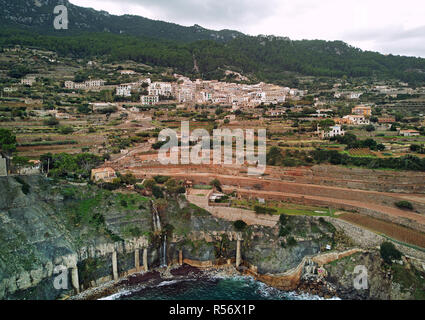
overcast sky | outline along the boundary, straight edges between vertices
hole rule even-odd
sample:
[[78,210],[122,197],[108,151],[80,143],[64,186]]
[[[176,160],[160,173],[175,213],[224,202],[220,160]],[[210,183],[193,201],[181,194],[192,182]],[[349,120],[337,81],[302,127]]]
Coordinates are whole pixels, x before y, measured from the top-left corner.
[[148,18],[176,23],[187,26],[198,24],[206,28],[215,30],[232,29],[251,35],[265,34],[269,35],[286,36],[292,39],[308,39],[343,40],[350,44],[363,49],[395,54],[425,57],[425,0],[419,0],[264,0],[70,0],[72,4],[107,11],[115,15],[130,14],[143,16]]

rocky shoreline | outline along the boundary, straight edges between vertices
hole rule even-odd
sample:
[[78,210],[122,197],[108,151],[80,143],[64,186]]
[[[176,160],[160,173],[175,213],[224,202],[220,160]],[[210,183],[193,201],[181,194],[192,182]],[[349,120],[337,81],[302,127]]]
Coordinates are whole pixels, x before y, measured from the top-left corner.
[[117,281],[110,281],[94,288],[89,289],[77,295],[70,297],[69,300],[97,300],[112,296],[120,292],[128,290],[136,291],[141,288],[149,286],[150,287],[156,286],[165,281],[178,280],[183,280],[188,278],[197,279],[204,279],[216,277],[227,277],[240,276],[241,274],[232,266],[218,267],[214,267],[203,269],[186,265],[181,266],[176,266],[165,268],[159,268],[146,272],[136,273],[120,279]]
[[[136,273],[116,281],[110,281],[95,288],[89,289],[77,295],[70,297],[69,300],[113,300],[124,295],[128,297],[142,289],[155,287],[167,281],[176,281],[188,279],[193,279],[206,280],[214,278],[230,278],[244,275],[233,266],[219,266],[201,269],[187,265],[164,268],[160,268],[145,272]],[[295,291],[290,291],[303,296],[306,294],[319,297],[325,299],[333,299],[338,298],[336,288],[330,284],[323,281],[307,281],[303,280]]]

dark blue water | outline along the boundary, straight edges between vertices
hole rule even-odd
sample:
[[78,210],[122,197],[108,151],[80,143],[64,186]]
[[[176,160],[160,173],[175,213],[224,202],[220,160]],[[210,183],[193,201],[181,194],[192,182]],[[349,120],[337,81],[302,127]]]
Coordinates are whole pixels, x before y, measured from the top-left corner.
[[124,300],[317,300],[321,298],[305,294],[299,295],[292,293],[284,292],[268,286],[249,277],[234,277],[232,278],[188,279],[180,280],[164,281],[158,285],[149,287],[135,288],[131,288],[125,291],[109,297],[105,299]]

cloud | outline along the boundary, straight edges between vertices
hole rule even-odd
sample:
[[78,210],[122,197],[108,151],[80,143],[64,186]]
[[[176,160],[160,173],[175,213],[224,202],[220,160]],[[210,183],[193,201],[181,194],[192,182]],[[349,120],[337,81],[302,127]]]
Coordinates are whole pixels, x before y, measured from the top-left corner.
[[[279,0],[257,1],[259,0],[234,0],[230,1],[208,0],[154,0],[125,0],[118,2],[95,0],[90,1],[74,0],[70,0],[73,4],[85,6],[91,5],[97,9],[102,4],[102,8],[114,8],[114,13],[125,14],[123,13],[136,14],[142,10],[150,16],[147,17],[187,25],[199,24],[206,27],[233,28],[237,28],[245,24],[253,24],[274,14],[274,10],[279,4]],[[124,7],[132,7],[132,10],[122,10]]]
[[367,49],[389,54],[389,53],[413,56],[420,56],[425,57],[425,26],[415,28],[407,29],[400,25],[392,25],[384,28],[361,30],[354,32],[348,32],[343,36],[346,41],[357,44]]

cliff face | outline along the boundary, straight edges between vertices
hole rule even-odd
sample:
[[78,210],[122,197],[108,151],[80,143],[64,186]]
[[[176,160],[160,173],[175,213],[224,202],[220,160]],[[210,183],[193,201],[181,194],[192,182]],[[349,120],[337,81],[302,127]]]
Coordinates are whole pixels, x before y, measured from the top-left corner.
[[[289,217],[282,219],[275,227],[249,226],[239,233],[235,229],[233,223],[214,217],[206,211],[187,202],[184,196],[156,200],[143,197],[137,194],[112,193],[91,185],[75,185],[64,182],[56,182],[40,176],[0,178],[0,260],[0,299],[57,299],[126,275],[143,270],[142,266],[152,269],[165,261],[169,264],[178,262],[182,254],[183,260],[201,266],[208,266],[219,262],[234,261],[236,256],[236,239],[242,238],[242,260],[260,275],[272,278],[294,269],[299,270],[299,277],[304,268],[302,264],[306,257],[318,254],[328,245],[337,250],[344,250],[352,246],[345,236],[326,220],[309,217]],[[401,267],[395,266],[387,273],[381,265],[382,261],[377,254],[373,256],[361,255],[359,261],[352,262],[347,258],[325,267],[330,277],[329,281],[338,287],[342,296],[361,298],[418,298],[424,285],[416,268],[410,267],[407,279]],[[359,295],[352,291],[352,267],[354,263],[367,265],[371,278],[371,289]],[[61,270],[56,267],[64,267],[70,276],[65,279],[66,288],[54,288]],[[152,205],[159,214],[161,223],[159,232],[153,225]],[[296,288],[297,283],[291,283],[292,287]]]
[[[90,185],[75,185],[64,182],[55,182],[40,176],[0,178],[0,271],[0,299],[56,299],[73,293],[76,288],[83,289],[114,278],[113,254],[117,257],[116,276],[123,276],[136,267],[135,252],[139,248],[148,251],[146,261],[151,268],[160,264],[163,245],[161,236],[168,234],[166,255],[169,263],[178,261],[181,250],[185,259],[204,263],[235,258],[237,233],[232,223],[212,216],[208,212],[189,203],[182,197],[163,200],[154,200],[154,204],[159,211],[162,227],[162,234],[153,229],[150,199],[134,194],[112,193]],[[305,226],[309,234],[311,230],[311,222],[304,224],[304,218],[295,218],[290,224],[298,240],[288,248],[281,244],[285,239],[279,237],[279,227],[271,228],[254,226],[246,228],[242,235],[243,239],[242,258],[258,266],[261,272],[279,273],[289,269],[300,263],[305,255],[317,253],[321,237],[310,237],[301,231]],[[78,275],[77,286],[69,276],[67,290],[55,290],[53,285],[58,273],[54,269],[61,265],[71,271],[75,270]]]
[[[40,176],[28,177],[6,177],[0,178],[0,243],[0,298],[9,297],[23,297],[17,292],[41,285],[46,281],[50,281],[53,275],[55,266],[60,265],[68,266],[80,259],[82,248],[93,247],[131,237],[140,236],[150,229],[149,223],[150,211],[143,206],[148,200],[141,197],[130,197],[115,195],[97,190],[97,188],[89,186],[76,186],[54,183]],[[35,292],[29,293],[29,297],[38,298],[56,298],[65,292],[58,291],[40,290],[44,292]],[[122,206],[121,200],[129,201],[126,208]],[[131,209],[136,209],[134,213]]]
[[[325,266],[329,274],[327,281],[338,288],[337,292],[340,297],[347,299],[362,299],[385,300],[425,300],[425,283],[424,278],[425,274],[424,270],[404,257],[403,261],[394,263],[392,266],[385,265],[377,252],[370,252],[368,253],[360,253],[334,262]],[[368,288],[365,290],[355,290],[353,283],[355,278],[354,269],[358,265],[365,266],[367,271]]]

